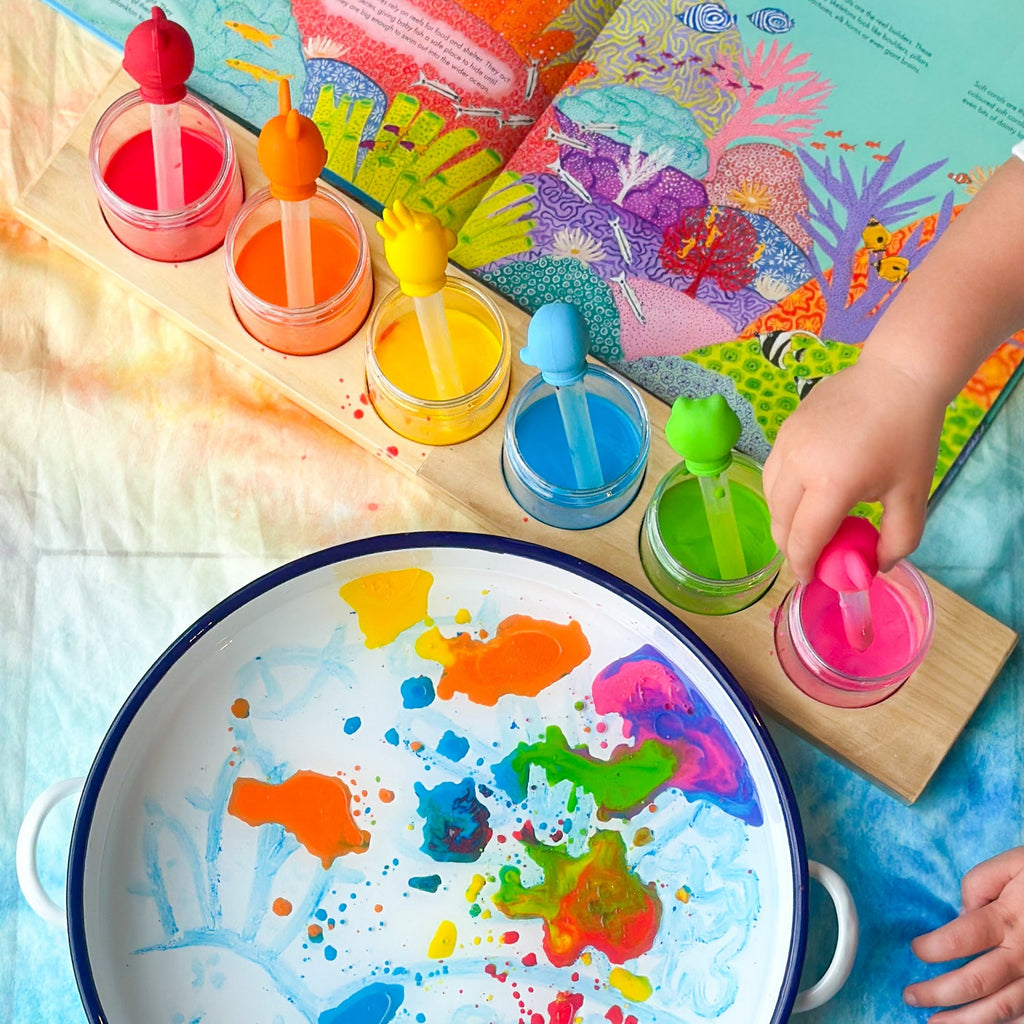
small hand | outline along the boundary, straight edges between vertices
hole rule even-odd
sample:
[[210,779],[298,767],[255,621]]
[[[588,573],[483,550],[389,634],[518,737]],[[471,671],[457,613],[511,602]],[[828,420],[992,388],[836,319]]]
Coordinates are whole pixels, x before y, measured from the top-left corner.
[[377,231],[385,240],[385,258],[406,294],[424,296],[437,292],[444,286],[449,253],[456,243],[456,235],[433,215],[411,210],[397,199],[391,209],[383,209],[383,220],[377,223]]
[[763,485],[772,520],[772,534],[800,582],[810,582],[819,553],[852,508],[860,501],[881,501],[884,508],[877,556],[883,572],[916,547],[923,531],[927,499],[934,474],[944,411],[943,402],[926,394],[919,382],[883,360],[869,361],[865,354],[856,364],[819,383],[781,427],[764,469]]
[[930,1016],[930,1024],[996,1024],[1024,1020],[1024,847],[1017,847],[993,858],[968,871],[962,882],[962,908],[960,916],[940,928],[914,939],[911,945],[914,954],[927,963],[937,963],[974,956],[966,965],[904,989],[904,1002],[913,1007],[956,1006]]

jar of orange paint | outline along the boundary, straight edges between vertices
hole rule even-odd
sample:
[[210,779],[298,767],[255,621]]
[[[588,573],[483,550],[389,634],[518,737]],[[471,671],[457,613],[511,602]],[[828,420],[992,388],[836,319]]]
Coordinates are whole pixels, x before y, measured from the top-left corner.
[[234,217],[225,241],[224,254],[229,291],[236,315],[249,334],[272,350],[291,355],[321,354],[346,342],[358,331],[369,311],[373,294],[373,281],[366,232],[343,200],[321,184],[309,201],[314,298],[312,306],[288,307],[280,203],[267,187],[249,198]]

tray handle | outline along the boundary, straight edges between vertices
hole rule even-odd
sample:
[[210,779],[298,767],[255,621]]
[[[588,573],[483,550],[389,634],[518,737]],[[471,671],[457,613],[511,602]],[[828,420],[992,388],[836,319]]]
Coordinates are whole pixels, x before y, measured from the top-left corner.
[[26,901],[36,914],[52,925],[62,928],[66,928],[66,910],[50,897],[43,887],[38,873],[37,856],[38,840],[43,823],[54,808],[66,798],[78,795],[84,783],[84,778],[70,778],[53,783],[34,800],[27,812],[19,830],[16,847],[16,867],[19,884]]
[[857,911],[850,891],[844,880],[832,869],[816,861],[808,860],[808,869],[810,876],[822,884],[835,906],[838,926],[835,951],[831,962],[820,979],[808,988],[798,992],[793,1008],[794,1013],[806,1012],[822,1005],[833,997],[841,988],[849,976],[856,955],[859,932]]

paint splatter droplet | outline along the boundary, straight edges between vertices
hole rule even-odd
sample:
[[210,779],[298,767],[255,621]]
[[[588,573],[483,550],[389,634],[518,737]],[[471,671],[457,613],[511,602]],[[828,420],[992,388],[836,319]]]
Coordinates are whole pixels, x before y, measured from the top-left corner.
[[583,996],[577,993],[559,992],[556,996],[555,1000],[548,1005],[549,1024],[572,1024],[581,1008],[583,1003]]
[[427,617],[427,601],[433,578],[429,572],[416,568],[367,575],[344,584],[339,591],[341,598],[356,611],[360,628],[365,638],[365,646],[372,649],[392,642],[401,632]]
[[471,615],[467,608],[461,608],[454,614],[454,621],[458,624],[465,624],[471,622]]
[[429,677],[422,675],[405,679],[401,685],[401,693],[404,709],[417,709],[429,706],[435,700],[435,693],[433,683]]
[[252,778],[239,778],[234,781],[228,805],[228,813],[253,827],[273,823],[278,824],[296,837],[309,853],[320,858],[325,869],[330,867],[336,858],[345,854],[365,852],[369,848],[370,834],[356,826],[351,809],[351,792],[342,780],[310,771],[300,771],[277,785]]
[[469,741],[464,737],[458,735],[447,729],[437,744],[437,752],[442,756],[456,762],[461,760],[469,750]]
[[689,902],[693,895],[692,890],[687,886],[685,885],[676,891],[676,899],[685,904]]
[[422,891],[432,893],[436,892],[441,884],[441,879],[439,875],[434,874],[426,876],[417,876],[411,877],[408,881],[409,887]]
[[323,928],[318,924],[310,924],[307,928],[307,935],[310,941],[314,943],[319,943],[323,941]]
[[648,827],[641,827],[633,834],[633,842],[634,846],[640,847],[648,845],[654,840],[653,832]]
[[248,701],[243,698],[237,698],[231,705],[231,712],[234,717],[238,719],[244,719],[250,716],[250,706]]
[[391,457],[396,457],[399,453],[397,446],[387,446],[386,450],[387,454]]
[[448,957],[454,952],[457,936],[456,926],[450,921],[444,919],[439,925],[428,947],[427,955],[432,959],[440,959]]
[[393,791],[382,787],[378,792],[378,797],[382,803],[389,803],[393,802],[395,795]]
[[345,720],[343,727],[344,732],[349,735],[354,734],[361,726],[361,719],[356,715]]
[[391,745],[396,747],[399,743],[399,735],[396,729],[392,728],[385,733],[384,739]]
[[646,1001],[652,995],[652,986],[647,978],[636,975],[621,967],[614,967],[609,974],[609,985],[617,990],[627,999],[634,1002]]
[[479,874],[474,874],[470,884],[465,893],[466,900],[470,903],[474,902],[485,884],[485,877]]
[[374,982],[349,997],[336,1007],[320,1014],[316,1024],[352,1024],[357,1021],[361,1024],[388,1024],[394,1017],[404,1000],[404,988],[400,985]]
[[272,910],[275,915],[283,917],[289,915],[292,911],[292,905],[290,901],[281,897],[277,897],[272,904]]
[[491,837],[488,808],[477,799],[473,779],[466,777],[460,783],[444,782],[429,791],[417,781],[414,788],[419,800],[418,812],[424,820],[422,850],[437,862],[473,862],[479,858]]
[[523,615],[513,615],[500,622],[494,638],[488,641],[476,640],[464,632],[450,639],[443,636],[436,627],[423,634],[416,642],[416,651],[422,657],[439,662],[445,668],[436,689],[438,697],[449,700],[457,691],[479,705],[494,706],[501,696],[508,694],[533,697],[581,664],[590,655],[590,646],[578,622],[574,619],[564,625]]

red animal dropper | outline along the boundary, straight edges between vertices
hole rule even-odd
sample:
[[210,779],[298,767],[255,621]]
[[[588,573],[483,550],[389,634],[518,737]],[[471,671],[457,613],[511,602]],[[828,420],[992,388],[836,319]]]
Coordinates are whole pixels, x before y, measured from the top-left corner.
[[310,201],[316,193],[316,181],[326,162],[327,154],[321,133],[313,121],[292,107],[288,80],[281,80],[279,87],[279,114],[267,121],[258,139],[257,154],[260,165],[269,180],[270,193],[280,201],[287,299],[290,309],[315,305],[310,228]]
[[870,646],[874,638],[869,592],[872,583],[878,572],[877,547],[880,535],[872,523],[862,517],[848,516],[823,550],[815,566],[815,576],[828,587],[837,592],[846,639],[855,650],[864,651]]
[[180,122],[178,105],[186,94],[185,83],[194,68],[194,48],[187,31],[178,23],[168,20],[160,7],[153,6],[150,19],[136,26],[129,34],[125,42],[122,66],[139,85],[141,96],[150,106],[158,211],[180,210],[185,205]]

